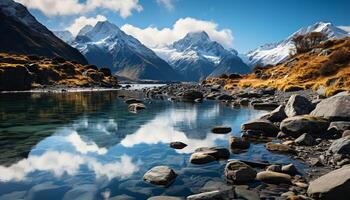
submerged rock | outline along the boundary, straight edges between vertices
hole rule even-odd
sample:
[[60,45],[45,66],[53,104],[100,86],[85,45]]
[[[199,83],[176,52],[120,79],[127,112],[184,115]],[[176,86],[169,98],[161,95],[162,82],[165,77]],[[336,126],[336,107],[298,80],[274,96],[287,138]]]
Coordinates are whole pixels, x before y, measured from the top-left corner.
[[156,166],[151,169],[144,174],[143,179],[147,182],[157,185],[168,185],[174,181],[177,175],[176,174],[172,169],[166,166]]
[[288,117],[293,117],[293,116],[309,114],[312,110],[313,108],[311,103],[306,97],[299,95],[295,94],[290,97],[285,107],[285,112]]
[[255,191],[254,190],[250,190],[249,191],[248,186],[243,185],[239,185],[235,187],[235,195],[236,193],[237,197],[242,198],[248,200],[260,200],[259,194]]
[[332,121],[350,121],[350,93],[348,92],[341,92],[341,93],[323,100],[318,104],[317,104],[316,108],[312,111],[310,115],[318,117],[321,117],[329,119]]
[[144,102],[142,100],[133,98],[129,98],[131,99],[127,99],[126,98],[125,103],[130,104],[142,103],[141,104]]
[[326,200],[348,200],[349,198],[350,184],[350,166],[348,165],[341,168],[328,173],[320,177],[313,181],[311,181],[309,186],[307,192],[312,198]]
[[241,183],[248,182],[254,180],[256,176],[256,172],[253,168],[246,164],[237,160],[232,160],[227,163],[225,168],[225,172],[224,172],[228,182],[235,183]]

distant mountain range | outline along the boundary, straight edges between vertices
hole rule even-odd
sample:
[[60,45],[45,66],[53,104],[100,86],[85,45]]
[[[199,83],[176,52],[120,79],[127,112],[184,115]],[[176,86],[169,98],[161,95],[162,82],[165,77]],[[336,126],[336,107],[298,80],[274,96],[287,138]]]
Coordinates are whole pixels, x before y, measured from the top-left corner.
[[87,59],[90,63],[102,66],[108,66],[116,75],[136,80],[143,79],[164,80],[198,81],[209,76],[218,76],[224,73],[248,73],[250,69],[237,55],[236,50],[228,50],[218,43],[211,40],[206,32],[197,32],[189,33],[183,38],[166,47],[150,49],[145,46],[135,38],[125,33],[115,25],[107,21],[99,22],[94,26],[89,25],[82,28],[75,38],[67,31],[55,31],[56,35],[79,50]]
[[321,32],[325,34],[329,38],[342,38],[348,36],[350,36],[349,32],[330,23],[319,22],[310,26],[302,28],[297,31],[284,40],[277,43],[266,44],[256,49],[245,54],[241,55],[242,59],[250,66],[254,66],[258,64],[263,65],[273,64],[274,65],[282,62],[286,60],[294,47],[295,47],[292,41],[292,38],[297,35],[304,35],[313,32]]
[[228,74],[231,73],[248,73],[250,70],[246,64],[237,56],[237,52],[234,50],[227,50],[217,42],[211,40],[206,32],[202,31],[203,32],[197,32],[189,33],[183,38],[166,47],[152,49],[156,52],[156,54],[165,60],[177,71],[183,76],[186,81],[197,81],[205,78],[209,76],[218,76],[224,73]]
[[73,60],[83,64],[87,64],[85,57],[80,52],[57,37],[49,30],[32,16],[24,6],[11,0],[0,0],[0,52],[4,53],[25,54],[34,54],[42,56],[51,57],[59,56],[69,60]]

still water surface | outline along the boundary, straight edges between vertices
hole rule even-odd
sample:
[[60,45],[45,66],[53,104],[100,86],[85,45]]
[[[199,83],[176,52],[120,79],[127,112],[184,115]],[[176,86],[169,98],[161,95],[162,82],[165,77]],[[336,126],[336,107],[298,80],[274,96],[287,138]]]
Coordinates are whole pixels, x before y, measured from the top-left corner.
[[[86,200],[95,199],[146,199],[151,196],[158,195],[170,195],[182,197],[202,191],[207,183],[224,182],[223,171],[226,162],[222,161],[203,165],[193,165],[188,162],[191,153],[198,147],[228,146],[227,137],[231,134],[225,135],[218,135],[210,133],[210,129],[216,125],[225,125],[233,128],[232,135],[239,135],[240,124],[260,116],[266,112],[247,109],[236,109],[214,102],[206,102],[199,104],[176,103],[165,101],[153,101],[146,102],[147,109],[137,114],[128,112],[127,105],[118,95],[118,91],[106,92],[51,94],[0,94],[0,199],[29,199],[48,200],[63,199],[67,200],[76,199]],[[144,173],[149,169],[158,165],[167,165],[174,169],[178,175],[175,182],[168,187],[160,187],[145,183],[142,179]],[[263,144],[254,144],[248,151],[240,154],[232,154],[231,158],[282,163],[294,162],[298,166],[302,166],[284,155],[273,155],[265,149]],[[181,141],[189,145],[180,151],[169,148],[169,143],[173,141]]]

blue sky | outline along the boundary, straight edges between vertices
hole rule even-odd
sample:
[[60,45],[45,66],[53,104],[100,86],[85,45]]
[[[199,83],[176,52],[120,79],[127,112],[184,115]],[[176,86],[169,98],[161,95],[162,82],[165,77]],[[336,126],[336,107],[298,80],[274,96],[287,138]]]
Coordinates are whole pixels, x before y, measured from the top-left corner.
[[[319,21],[331,22],[336,25],[341,26],[350,26],[350,0],[290,0],[286,1],[278,0],[168,0],[109,0],[116,3],[112,9],[110,5],[90,7],[81,12],[77,13],[68,9],[74,6],[67,6],[62,8],[67,8],[67,13],[51,13],[54,9],[42,6],[33,5],[33,2],[41,3],[45,3],[56,0],[16,0],[30,7],[30,11],[38,18],[38,20],[51,29],[65,29],[73,24],[76,19],[83,16],[87,18],[94,18],[98,15],[104,16],[105,18],[121,27],[128,23],[131,27],[122,30],[131,30],[132,35],[136,34],[135,31],[141,32],[138,36],[145,38],[140,39],[146,41],[147,37],[141,34],[147,34],[152,35],[152,33],[139,31],[149,27],[156,29],[157,33],[161,31],[168,31],[163,28],[168,28],[172,29],[174,24],[180,19],[192,19],[188,24],[195,23],[194,26],[196,25],[196,20],[203,22],[208,22],[208,30],[215,29],[212,32],[214,39],[218,38],[219,41],[230,40],[229,34],[233,36],[233,41],[229,41],[226,47],[232,47],[236,49],[240,52],[245,52],[266,43],[272,42],[276,42],[286,37],[301,27],[309,25]],[[176,30],[172,30],[172,38],[164,38],[165,41],[177,38],[183,35],[181,28],[185,28],[190,25],[185,24]],[[129,2],[128,8],[131,13],[122,13],[121,9],[115,8],[119,5],[118,2]],[[86,0],[76,2],[77,6],[86,4]],[[56,4],[58,11],[59,12],[63,11],[61,6]],[[79,1],[77,0],[61,0],[54,3],[69,1]],[[159,33],[158,38],[168,35]],[[89,2],[97,2],[101,0],[87,0]],[[215,25],[214,29],[211,25]]]

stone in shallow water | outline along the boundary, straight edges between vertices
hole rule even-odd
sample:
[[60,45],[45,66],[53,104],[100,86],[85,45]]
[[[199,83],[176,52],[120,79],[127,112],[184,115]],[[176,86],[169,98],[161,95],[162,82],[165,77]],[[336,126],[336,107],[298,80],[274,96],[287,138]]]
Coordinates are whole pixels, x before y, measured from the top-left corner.
[[209,163],[215,161],[216,161],[215,157],[212,156],[202,152],[196,152],[192,154],[190,158],[190,163],[195,164],[204,164]]
[[186,147],[188,145],[182,142],[176,141],[177,142],[172,142],[170,143],[170,147],[176,149],[182,149]]
[[350,184],[350,166],[348,165],[341,168],[328,173],[324,175],[313,181],[311,181],[307,191],[308,195],[316,199],[337,200],[348,200],[349,198]]
[[225,148],[219,147],[201,147],[196,149],[195,152],[198,152],[212,156],[217,160],[223,159],[224,160],[229,158],[230,154],[229,150]]
[[211,129],[212,134],[213,133],[220,134],[225,134],[230,132],[233,130],[229,127],[222,126],[218,126]]
[[279,131],[279,128],[271,122],[267,120],[259,119],[258,120],[254,120],[243,124],[241,125],[241,129],[244,131],[250,130],[254,130],[261,131],[265,133],[265,136],[276,136]]
[[292,176],[293,176],[299,173],[296,167],[292,164],[290,164],[282,166],[282,173],[288,174]]
[[250,145],[249,141],[242,139],[244,138],[239,137],[235,137],[231,136],[230,138],[229,136],[229,145],[232,150],[241,149],[247,149],[251,146]]
[[277,143],[267,142],[265,146],[267,150],[272,151],[274,151],[284,153],[292,153],[294,152],[293,149],[292,149],[287,145]]
[[173,182],[177,175],[176,174],[172,169],[166,166],[156,166],[151,169],[144,174],[143,179],[147,182],[158,185],[168,185]]
[[224,172],[228,182],[235,183],[239,183],[248,182],[254,180],[256,176],[256,172],[253,168],[246,164],[237,160],[230,160],[226,165],[225,170]]
[[281,172],[282,170],[281,166],[279,165],[274,164],[269,166],[268,166],[266,170],[266,171]]
[[126,98],[125,103],[129,104],[138,103],[143,103],[143,101],[139,99],[138,99],[130,98],[132,99],[127,99]]
[[259,172],[256,177],[257,180],[268,183],[275,184],[287,183],[287,184],[291,182],[291,176],[287,174],[275,172],[269,171],[261,171],[263,172]]
[[237,196],[237,197],[249,200],[260,200],[259,194],[255,191],[254,190],[250,190],[249,191],[248,186],[243,185],[239,185],[235,187],[235,192]]

